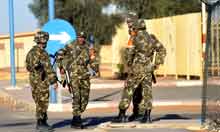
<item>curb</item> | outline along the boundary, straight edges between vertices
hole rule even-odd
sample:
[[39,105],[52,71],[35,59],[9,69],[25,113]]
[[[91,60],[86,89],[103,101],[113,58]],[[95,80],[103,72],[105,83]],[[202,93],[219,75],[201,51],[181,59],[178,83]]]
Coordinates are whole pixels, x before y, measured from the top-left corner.
[[[153,107],[165,107],[163,106],[170,107],[182,107],[180,106],[188,107],[195,106],[200,107],[201,105],[201,101],[183,101],[168,101],[170,100],[164,101],[164,100],[162,101],[153,101]],[[87,106],[86,110],[101,109],[118,109],[118,103],[120,102],[112,101],[96,101],[92,102],[89,102],[88,106]],[[72,112],[72,105],[70,104],[50,104],[48,110],[48,111],[55,112]]]
[[[154,84],[153,83],[153,87],[162,87],[166,88],[171,87],[183,87],[198,86],[202,86],[203,82],[200,80],[194,80],[188,81],[185,80],[181,81],[159,81],[158,83]],[[106,83],[100,82],[102,83],[91,83],[91,87],[89,87],[93,90],[111,89],[119,89],[124,88],[124,81],[120,81],[111,83],[110,82]],[[220,85],[220,81],[216,80],[212,80],[208,82],[208,85]],[[25,87],[30,87],[29,84],[25,84]]]
[[[153,83],[153,87],[167,87],[165,88],[170,87],[184,87],[197,86],[201,86],[203,85],[203,81],[201,80],[194,80],[186,81],[188,80],[184,80],[180,81],[158,81],[158,83],[154,84]],[[99,90],[101,89],[105,89],[109,88],[107,89],[123,88],[124,86],[124,81],[120,81],[122,82],[110,83],[105,83],[91,84],[91,89]],[[220,81],[218,80],[210,80],[209,82],[208,80],[208,85],[220,85]]]
[[108,122],[100,124],[95,130],[99,131],[108,130],[114,130],[116,128],[134,128],[132,129],[137,128],[137,129],[139,128],[143,128],[141,129],[146,128],[146,129],[153,128],[162,128],[179,129],[185,129],[189,131],[196,132],[206,132],[202,127],[200,123],[198,122],[180,122],[176,121],[178,122],[172,122],[160,123],[144,124],[139,123],[135,122],[123,123],[114,123]]

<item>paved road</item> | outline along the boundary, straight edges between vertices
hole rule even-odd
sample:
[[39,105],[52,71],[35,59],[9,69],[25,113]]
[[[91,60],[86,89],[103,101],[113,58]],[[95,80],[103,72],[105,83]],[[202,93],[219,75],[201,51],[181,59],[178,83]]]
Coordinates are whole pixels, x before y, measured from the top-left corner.
[[[4,105],[3,104],[0,108],[0,131],[5,132],[30,132],[34,131],[35,125],[34,113],[18,111],[14,112],[10,111],[8,107]],[[89,113],[85,112],[83,116],[84,120],[84,123],[87,127],[88,128],[82,131],[92,131],[101,123],[107,122],[112,120],[113,117],[117,115],[117,113],[113,112],[109,113],[104,111],[100,113],[93,112],[95,113]],[[69,127],[71,119],[71,113],[49,113],[49,123],[53,125],[57,132],[69,132],[74,130]],[[177,112],[176,114],[162,115],[155,115],[154,114],[153,119],[155,123],[166,121],[173,121],[177,120],[182,121],[189,121],[193,120],[198,119],[199,115],[189,115],[185,114],[184,116],[183,113],[180,117]],[[189,132],[186,130],[180,129],[160,128],[157,128],[153,129],[147,129],[148,132],[162,132],[160,131],[167,132]],[[110,132],[129,131],[135,131],[139,132],[146,131],[146,129],[126,129],[122,128],[124,129],[113,129],[106,130]]]
[[[19,112],[12,112],[6,107],[8,106],[1,106],[0,109],[0,131],[3,132],[33,132],[35,128],[35,122],[34,115],[33,113]],[[74,130],[69,127],[71,118],[71,113],[49,113],[49,123],[53,125],[57,132],[69,132]],[[89,128],[85,130],[88,131],[92,131],[96,125],[100,123],[101,122],[94,122],[93,120],[93,124],[90,123],[93,118],[89,118],[85,124],[88,123],[92,124],[87,127]],[[99,118],[97,117],[96,117],[97,119]]]
[[[7,106],[0,105],[0,131],[9,132],[30,132],[34,131],[35,125],[34,113],[16,112],[11,112]],[[161,87],[157,87],[153,89],[154,100],[201,100],[201,87],[197,86],[193,87],[179,87],[171,86],[173,87],[165,88]],[[184,110],[180,111],[180,110],[176,111],[175,109],[169,110],[166,109],[166,111],[159,111],[153,112],[153,118],[155,122],[159,122],[165,120],[184,120],[188,121],[192,119],[200,120],[200,113],[196,113],[194,112],[190,113],[186,112],[184,114]],[[105,112],[105,111],[101,112],[100,111],[92,113],[85,113],[84,116],[86,119],[84,123],[89,127],[85,131],[92,131],[100,124],[111,120],[114,116],[118,115],[116,111],[112,112],[112,111]],[[69,128],[70,123],[71,119],[71,113],[49,113],[49,122],[55,127],[56,131],[68,132],[73,130]],[[90,99],[92,101],[106,101],[113,100],[117,101],[120,99],[122,88],[115,88],[113,89],[91,90],[91,94]],[[162,132],[160,131],[167,132],[189,132],[186,130],[181,129],[159,128],[153,129],[147,129],[148,132]],[[220,91],[219,86],[211,86],[208,91],[208,95],[217,96]],[[136,132],[146,131],[146,129],[116,129],[112,130],[106,130],[111,132],[124,131],[138,131]],[[9,84],[9,83],[4,81],[0,81],[0,88]],[[29,96],[30,94],[30,89],[26,89]],[[69,95],[66,90],[63,94]],[[22,96],[24,94],[18,94]],[[67,100],[66,104],[69,101]]]
[[[202,86],[191,86],[179,87],[171,85],[172,86],[166,87],[154,87],[153,90],[153,99],[156,100],[176,100],[174,101],[183,100],[195,100],[199,101],[201,100],[202,90]],[[115,87],[117,88],[113,88],[95,89],[91,89],[90,96],[90,101],[116,101],[120,100],[121,96],[122,88],[119,88]],[[207,93],[208,97],[213,98],[217,98],[219,97],[220,87],[219,85],[209,85],[207,91]],[[0,89],[4,88],[9,86],[10,82],[8,81],[0,81]],[[63,95],[68,97],[69,96],[70,97],[70,95],[67,90],[63,90]],[[24,85],[24,81],[23,80],[19,80],[17,81],[18,85]],[[65,102],[70,102],[71,102],[71,99],[69,97],[69,101],[68,100],[68,98],[65,98]],[[101,80],[96,81],[96,83],[103,83],[103,79],[102,82],[98,82]],[[30,94],[30,90],[25,90],[28,92],[28,96]],[[108,82],[110,80],[106,80],[108,84]],[[117,82],[113,82],[113,84],[115,83]]]
[[[175,101],[201,101],[202,93],[202,86],[193,86],[181,87],[172,86],[168,87],[154,87],[153,90],[153,98],[156,102],[157,100],[164,101],[168,100]],[[105,88],[107,89],[95,89],[91,90],[90,95],[90,101],[119,101],[121,97],[122,89],[124,88],[119,88],[109,89]],[[216,85],[209,85],[209,86],[207,90],[207,96],[209,99],[220,98],[219,94],[220,92],[220,86]],[[64,91],[64,95],[70,97],[68,91]]]
[[[196,100],[199,101],[201,100],[201,92],[202,88],[201,86],[179,87],[172,86],[168,88],[160,87],[153,88],[153,99],[157,101],[158,100],[162,100],[167,101],[165,100],[182,101]],[[123,88],[115,88],[113,89],[97,89],[91,90],[90,95],[90,101],[119,101],[121,97],[122,89]],[[63,94],[65,97],[69,97],[69,98],[65,98],[65,102],[72,102],[71,101],[71,97],[68,91],[64,91]],[[216,94],[217,90],[218,91],[220,92],[220,90],[218,87],[214,87],[212,91],[210,89],[209,94]],[[67,100],[69,99],[69,101]]]

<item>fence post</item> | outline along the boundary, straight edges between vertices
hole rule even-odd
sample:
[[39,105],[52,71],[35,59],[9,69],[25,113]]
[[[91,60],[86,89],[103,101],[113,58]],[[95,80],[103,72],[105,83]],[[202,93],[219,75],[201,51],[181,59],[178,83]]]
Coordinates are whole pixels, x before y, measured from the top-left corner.
[[211,52],[209,52],[211,59],[211,76],[214,76],[215,70],[215,55],[214,40],[215,38],[213,34],[214,34],[215,30],[215,25],[212,21],[211,25],[212,29],[211,27],[211,35],[212,33],[211,40],[211,44],[210,42],[211,49],[210,47]]
[[219,64],[220,66],[219,62],[220,60],[219,59],[219,54],[220,56],[219,52],[220,48],[219,50],[219,23],[217,23],[216,26],[216,44],[217,48],[216,46],[217,57],[217,61],[216,59],[217,63],[217,73],[218,77],[220,75]]

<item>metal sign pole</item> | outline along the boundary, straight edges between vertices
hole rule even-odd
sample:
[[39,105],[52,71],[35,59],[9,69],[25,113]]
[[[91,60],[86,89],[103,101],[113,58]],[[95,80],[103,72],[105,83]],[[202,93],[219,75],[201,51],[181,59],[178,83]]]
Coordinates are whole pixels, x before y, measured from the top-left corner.
[[15,64],[15,53],[14,48],[15,50],[14,41],[14,13],[13,0],[8,0],[9,4],[9,21],[10,25],[9,23],[10,35],[10,61],[11,71],[10,69],[11,73],[11,86],[15,87],[16,85],[16,79]]
[[204,76],[203,82],[202,97],[202,116],[201,120],[202,124],[204,124],[206,119],[206,114],[207,110],[206,112],[207,100],[207,88],[208,72],[208,59],[209,51],[208,49],[211,43],[211,20],[212,6],[206,6],[208,7],[208,11],[207,26],[207,37],[206,41],[205,58],[204,71],[203,75],[204,73],[203,77]]
[[48,8],[49,12],[49,20],[53,20],[55,17],[55,12],[54,5],[55,7],[54,2],[54,0],[49,0],[49,10]]
[[207,103],[208,99],[207,94],[207,90],[208,86],[207,88],[208,74],[208,66],[210,50],[209,50],[211,43],[211,35],[212,37],[211,30],[212,12],[215,7],[220,4],[220,0],[201,0],[202,2],[206,4],[207,8],[208,15],[207,22],[207,34],[205,50],[205,56],[204,60],[205,59],[204,67],[203,78],[204,76],[203,80],[202,97],[202,110],[201,121],[202,125],[204,125],[206,121],[207,117]]
[[[49,21],[53,20],[55,18],[54,7],[54,0],[49,0],[48,3],[49,18]],[[54,104],[57,103],[57,96],[56,92],[52,87],[51,85],[50,87],[50,103]]]

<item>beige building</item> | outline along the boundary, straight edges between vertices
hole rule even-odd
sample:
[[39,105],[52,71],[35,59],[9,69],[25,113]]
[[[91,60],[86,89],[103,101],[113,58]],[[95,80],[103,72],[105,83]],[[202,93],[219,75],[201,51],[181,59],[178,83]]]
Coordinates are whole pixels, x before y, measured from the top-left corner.
[[[14,39],[15,45],[15,62],[17,70],[24,71],[25,63],[25,58],[27,53],[34,44],[33,39],[34,36],[34,32],[29,32],[31,33],[23,33],[15,34],[15,41]],[[4,35],[0,36],[0,52],[1,56],[0,63],[0,70],[9,70],[10,68],[10,39],[9,35]]]

